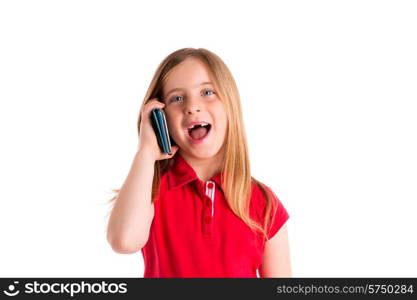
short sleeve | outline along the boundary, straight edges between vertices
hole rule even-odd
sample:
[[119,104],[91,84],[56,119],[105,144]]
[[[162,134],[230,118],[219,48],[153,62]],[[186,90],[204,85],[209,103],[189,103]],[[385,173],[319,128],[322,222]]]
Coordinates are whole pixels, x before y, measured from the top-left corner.
[[275,215],[273,212],[271,216],[272,219],[268,234],[268,240],[272,238],[281,228],[289,218],[289,215],[286,209],[281,201],[269,187],[267,187],[267,189],[272,197],[275,204],[273,207],[275,207]]

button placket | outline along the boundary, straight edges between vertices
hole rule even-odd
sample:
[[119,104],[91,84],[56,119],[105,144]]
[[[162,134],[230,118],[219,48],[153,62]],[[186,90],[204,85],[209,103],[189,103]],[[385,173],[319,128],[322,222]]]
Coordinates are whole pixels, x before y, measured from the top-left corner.
[[214,214],[214,205],[215,187],[215,183],[212,181],[207,181],[206,184],[206,196],[208,196],[211,201],[211,215],[213,218]]
[[215,183],[212,181],[207,181],[205,184],[205,194],[204,198],[206,198],[204,211],[205,211],[203,219],[203,225],[204,231],[205,233],[210,234],[212,230],[213,220],[214,214],[214,210],[215,188]]

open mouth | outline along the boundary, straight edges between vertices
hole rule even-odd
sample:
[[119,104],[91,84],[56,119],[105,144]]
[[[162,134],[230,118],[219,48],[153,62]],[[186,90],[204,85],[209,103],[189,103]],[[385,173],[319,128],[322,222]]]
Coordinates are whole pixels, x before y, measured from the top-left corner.
[[200,140],[205,138],[208,134],[211,128],[211,124],[207,123],[203,124],[199,124],[195,125],[191,128],[188,129],[188,133],[190,137],[194,140]]

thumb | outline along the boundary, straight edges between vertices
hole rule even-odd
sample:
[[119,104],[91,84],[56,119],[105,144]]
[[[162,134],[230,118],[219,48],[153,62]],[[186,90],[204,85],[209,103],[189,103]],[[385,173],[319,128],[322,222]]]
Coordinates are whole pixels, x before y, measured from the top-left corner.
[[179,150],[179,147],[176,145],[171,147],[172,152],[172,156],[176,154],[175,153]]
[[171,149],[172,154],[171,155],[167,154],[165,154],[167,158],[172,158],[179,149],[179,147],[175,145],[176,146],[172,146]]

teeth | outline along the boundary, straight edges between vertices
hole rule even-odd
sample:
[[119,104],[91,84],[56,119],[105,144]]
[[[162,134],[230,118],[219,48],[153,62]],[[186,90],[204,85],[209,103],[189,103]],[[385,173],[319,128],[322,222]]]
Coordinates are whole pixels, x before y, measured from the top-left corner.
[[198,125],[203,126],[208,126],[208,123],[202,123],[200,124],[196,124],[189,127],[188,130],[190,130],[194,128],[194,127]]

